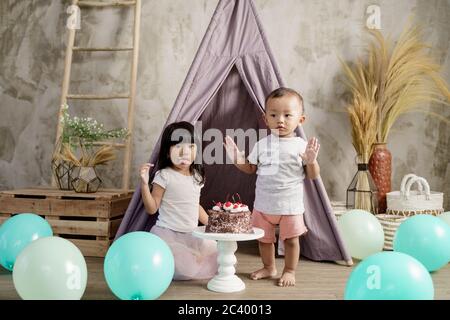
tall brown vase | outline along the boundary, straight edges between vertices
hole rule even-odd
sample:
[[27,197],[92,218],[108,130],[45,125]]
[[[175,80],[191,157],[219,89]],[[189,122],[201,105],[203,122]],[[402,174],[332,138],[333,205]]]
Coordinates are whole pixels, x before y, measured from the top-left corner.
[[391,192],[391,184],[392,162],[392,156],[390,152],[387,148],[386,143],[376,143],[374,145],[372,154],[369,160],[369,170],[378,189],[378,213],[385,213],[387,205],[386,200],[386,193]]

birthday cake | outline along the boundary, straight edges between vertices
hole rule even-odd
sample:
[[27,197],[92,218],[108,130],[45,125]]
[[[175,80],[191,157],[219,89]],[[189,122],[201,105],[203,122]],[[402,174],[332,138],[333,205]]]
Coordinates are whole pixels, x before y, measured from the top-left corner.
[[223,204],[219,202],[215,203],[212,209],[208,210],[208,223],[205,229],[205,232],[210,233],[231,233],[236,234],[240,233],[249,234],[254,232],[251,223],[251,213],[249,210],[248,206],[239,202],[232,202],[228,201]]

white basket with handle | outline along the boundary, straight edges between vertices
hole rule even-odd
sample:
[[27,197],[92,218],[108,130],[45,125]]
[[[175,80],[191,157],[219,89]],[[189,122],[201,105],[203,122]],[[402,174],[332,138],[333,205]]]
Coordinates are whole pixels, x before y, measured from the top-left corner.
[[[393,241],[396,232],[401,223],[409,217],[418,214],[429,214],[438,215],[443,212],[443,193],[430,191],[429,184],[425,179],[414,174],[409,174],[404,176],[401,183],[400,191],[396,191],[387,193],[387,210],[386,214],[380,214],[376,215],[382,226],[385,235],[384,250],[393,250]],[[416,183],[418,190],[413,192],[411,188]]]
[[[431,191],[428,183],[425,179],[414,174],[409,174],[404,176],[401,183],[400,191],[394,191],[387,194],[387,214],[399,215],[408,217],[417,214],[427,214],[438,215],[443,212],[443,198],[444,196],[442,192],[435,192]],[[411,190],[412,185],[417,185],[417,190]]]

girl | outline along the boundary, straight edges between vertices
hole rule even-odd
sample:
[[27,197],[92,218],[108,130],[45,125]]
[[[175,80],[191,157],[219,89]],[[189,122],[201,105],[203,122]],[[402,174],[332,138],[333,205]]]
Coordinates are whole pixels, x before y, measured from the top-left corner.
[[151,192],[149,185],[149,171],[153,164],[147,163],[142,165],[140,169],[141,185],[141,191],[144,205],[147,212],[152,215],[159,211],[158,219],[150,232],[158,236],[168,244],[172,251],[175,261],[175,269],[174,280],[207,279],[213,277],[217,271],[217,249],[215,241],[196,238],[191,233],[198,225],[198,221],[206,225],[208,221],[208,216],[204,209],[199,205],[200,193],[205,181],[203,165],[194,163],[198,150],[196,140],[194,136],[194,126],[187,122],[178,122],[168,125],[162,135],[158,164],[159,168],[154,177]]

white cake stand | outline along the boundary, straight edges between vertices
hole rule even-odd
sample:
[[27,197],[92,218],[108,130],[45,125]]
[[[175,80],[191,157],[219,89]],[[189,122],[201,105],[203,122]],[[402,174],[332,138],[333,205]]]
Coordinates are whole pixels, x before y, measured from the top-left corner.
[[216,240],[219,252],[218,259],[219,268],[218,269],[218,274],[207,283],[207,288],[212,291],[224,293],[237,292],[245,289],[245,284],[239,277],[235,275],[235,265],[237,261],[235,254],[237,247],[237,241],[245,241],[257,239],[264,236],[264,230],[257,228],[253,228],[254,233],[250,234],[212,233],[205,233],[205,226],[197,227],[193,234],[194,236],[205,239]]

